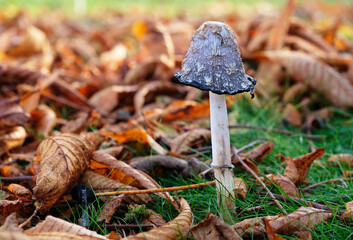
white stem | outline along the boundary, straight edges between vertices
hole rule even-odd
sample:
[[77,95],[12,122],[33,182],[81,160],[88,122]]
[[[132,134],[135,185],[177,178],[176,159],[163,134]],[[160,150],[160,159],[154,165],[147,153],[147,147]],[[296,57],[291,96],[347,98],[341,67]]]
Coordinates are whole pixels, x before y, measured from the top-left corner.
[[212,159],[213,157],[212,165],[215,166],[214,173],[217,180],[218,200],[224,205],[228,208],[234,207],[234,203],[227,199],[234,196],[234,191],[233,172],[231,168],[217,168],[217,166],[231,166],[231,159],[230,142],[228,121],[226,101],[225,100],[225,95],[220,95],[209,92],[210,104],[210,119],[211,131],[212,153]]

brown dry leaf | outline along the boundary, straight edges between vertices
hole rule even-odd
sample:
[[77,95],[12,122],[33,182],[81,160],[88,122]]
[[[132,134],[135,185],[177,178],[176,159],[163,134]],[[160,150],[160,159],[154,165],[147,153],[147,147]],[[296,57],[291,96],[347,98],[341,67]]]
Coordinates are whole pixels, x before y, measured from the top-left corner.
[[85,239],[98,240],[106,240],[107,238],[83,227],[63,220],[49,215],[45,218],[46,219],[35,226],[25,231],[25,233],[32,236],[36,236],[36,234],[37,234],[46,233],[53,233],[54,236],[56,232],[57,233],[62,233],[73,234],[77,236]]
[[79,133],[86,130],[89,127],[93,120],[91,116],[93,114],[86,112],[78,112],[78,113],[73,115],[72,119],[69,121],[64,125],[60,129],[62,133]]
[[[247,166],[250,167],[257,175],[259,172],[259,170],[257,166],[253,161],[246,157],[242,157],[242,159]],[[240,162],[238,161],[236,157],[232,157],[232,164],[236,166],[236,167],[240,169],[244,169],[244,168]]]
[[353,87],[348,80],[331,67],[323,63],[308,55],[299,52],[289,51],[268,51],[264,53],[267,58],[285,67],[291,78],[293,78],[301,82],[307,83],[311,88],[321,93],[337,107],[348,107],[353,106],[353,95],[349,93],[353,92]]
[[292,125],[296,127],[300,127],[302,123],[301,119],[301,115],[297,108],[292,104],[290,103],[288,104],[287,104],[285,108],[282,110],[282,114],[284,118],[285,119]]
[[189,131],[184,133],[173,139],[170,142],[171,151],[173,152],[182,154],[188,151],[197,143],[206,142],[206,143],[210,142],[211,137],[211,133],[210,130],[206,129],[198,128],[200,129],[193,129]]
[[[93,159],[89,167],[91,170],[101,174],[122,183],[136,187],[150,189],[161,188],[158,183],[157,183],[148,175],[134,168],[127,164],[122,161],[118,160],[110,155],[105,153],[102,151],[95,151],[93,155]],[[165,197],[174,204],[174,200],[170,197],[168,193],[158,194],[157,195]]]
[[271,180],[282,189],[288,196],[298,198],[296,197],[300,197],[300,195],[299,191],[293,182],[287,177],[282,176],[284,175],[278,174]]
[[21,146],[24,142],[27,135],[26,130],[21,126],[18,126],[6,129],[1,129],[0,132],[0,155],[1,155],[11,149]]
[[291,102],[293,102],[300,97],[301,97],[306,90],[307,88],[305,84],[301,82],[297,82],[290,86],[284,93],[282,99],[282,101],[286,103]]
[[180,174],[183,178],[188,178],[194,174],[198,174],[210,168],[201,161],[197,160],[198,159],[193,158],[187,161],[179,158],[170,156],[152,155],[153,156],[140,157],[136,157],[130,160],[129,163],[133,167],[142,171],[149,175],[160,177],[165,177],[173,175],[176,173]]
[[20,232],[6,231],[0,231],[0,239],[17,240],[31,240],[35,239],[30,237],[25,234]]
[[29,118],[28,114],[24,112],[20,105],[20,99],[17,97],[12,97],[10,98],[6,98],[0,99],[0,128],[7,127],[22,126],[26,123]]
[[124,146],[117,146],[108,148],[100,150],[103,151],[108,154],[114,157],[114,158],[121,159],[122,157],[126,157],[127,152],[124,150],[126,150]]
[[266,229],[266,233],[269,240],[284,240],[286,239],[275,234],[270,224],[269,225],[270,220],[265,218],[264,220]]
[[348,219],[353,219],[353,214],[352,216],[353,210],[353,201],[352,201],[345,203],[346,210],[340,217],[340,219],[346,221]]
[[297,157],[293,159],[295,166],[298,168],[299,178],[298,184],[303,184],[305,181],[311,165],[315,159],[321,158],[324,153],[325,153],[325,149],[323,148],[319,148],[314,151],[310,153]]
[[193,237],[197,240],[205,239],[220,240],[238,240],[242,239],[233,227],[225,223],[217,216],[209,212],[204,220],[200,222],[196,225],[191,228],[191,230]]
[[36,185],[33,190],[34,197],[43,201],[39,212],[43,213],[50,209],[57,200],[62,196],[74,185],[85,171],[94,150],[94,145],[89,141],[75,134],[61,134],[61,135],[50,137],[42,141],[37,150],[37,156],[40,160],[40,168],[36,178]]
[[250,159],[257,162],[262,163],[264,158],[270,153],[273,151],[274,144],[270,142],[265,142],[263,143],[249,151],[249,152],[242,154],[241,155]]
[[[100,193],[101,192],[109,192],[121,190],[125,191],[136,190],[137,190],[137,188],[127,185],[106,177],[97,173],[87,170],[84,175],[81,181],[81,183],[91,188],[96,192]],[[148,194],[135,194],[133,195],[125,195],[124,199],[129,203],[135,202],[136,203],[141,204],[145,204],[154,199]],[[106,200],[104,196],[100,198],[104,201]]]
[[20,104],[24,111],[28,113],[30,113],[37,108],[40,102],[41,92],[39,91],[34,90],[29,92],[28,92],[21,96],[21,99]]
[[121,203],[124,198],[125,195],[123,194],[124,195],[115,196],[111,197],[111,198],[104,206],[100,211],[98,219],[98,221],[103,221],[104,219],[106,223],[110,223],[111,220],[113,216],[117,209],[121,207]]
[[141,143],[145,144],[148,142],[146,130],[135,129],[131,129],[127,130],[124,132],[111,132],[101,128],[100,133],[106,136],[108,136],[115,139],[119,144],[136,141]]
[[323,210],[309,207],[300,207],[300,208],[286,216],[278,217],[277,219],[270,221],[270,224],[276,234],[291,234],[297,231],[307,231],[309,227],[309,229],[314,229],[316,225],[320,224],[325,221],[332,217],[332,211]]
[[288,156],[287,159],[287,164],[283,175],[288,178],[296,185],[299,180],[300,176],[299,175],[298,168],[296,167],[292,158]]
[[330,107],[326,107],[328,108],[323,108],[313,112],[311,112],[306,116],[304,126],[302,127],[310,128],[313,126],[314,122],[318,122],[320,124],[318,125],[323,125],[325,120],[329,119],[331,118],[333,114],[333,109]]
[[274,220],[275,219],[279,217],[277,216],[268,216],[264,217],[258,217],[246,219],[233,225],[233,227],[242,238],[249,238],[258,237],[260,236],[265,237],[265,232],[266,232],[264,224],[264,219]]
[[342,154],[334,154],[330,155],[327,161],[336,164],[343,164],[345,166],[353,166],[352,164],[353,162],[353,155],[351,154],[346,153]]
[[[13,57],[26,56],[30,56],[34,54],[41,53],[44,51],[47,51],[50,46],[47,38],[44,32],[37,28],[33,26],[27,26],[22,29],[17,29],[18,33],[17,35],[12,37],[5,51],[6,54]],[[12,28],[7,31],[13,31]]]
[[236,198],[239,194],[242,198],[245,198],[247,193],[247,187],[244,180],[241,178],[235,177],[233,178],[234,184],[234,191]]
[[31,194],[30,190],[25,187],[21,185],[12,183],[7,188],[10,192],[14,194],[15,196],[23,201],[24,199],[29,200],[31,200],[32,192]]
[[135,85],[123,86],[114,85],[103,89],[97,92],[92,96],[90,97],[89,102],[90,104],[96,108],[99,112],[104,113],[108,113],[118,106],[127,104],[131,104],[133,101],[133,97],[137,91],[139,86]]
[[0,214],[5,217],[6,217],[13,213],[17,213],[23,216],[29,211],[33,211],[30,209],[26,209],[25,213],[24,211],[25,207],[22,201],[18,200],[10,201],[12,200],[0,200]]
[[177,239],[180,235],[180,231],[184,228],[189,227],[192,223],[193,215],[191,209],[186,200],[179,196],[178,201],[180,205],[179,211],[180,211],[179,215],[171,221],[159,227],[150,230],[146,232],[140,233],[135,235],[131,235],[123,239],[146,240],[144,239],[155,240],[162,240]]
[[49,107],[45,105],[39,105],[36,109],[31,112],[31,118],[32,125],[34,128],[36,130],[43,134],[47,137],[56,124],[56,115],[54,111]]
[[293,233],[300,239],[305,240],[312,240],[312,236],[310,231],[298,231],[296,232]]
[[19,224],[20,220],[17,214],[18,213],[13,213],[7,217],[4,223],[0,228],[0,231],[18,232],[23,232],[23,229],[19,228]]
[[150,102],[155,99],[156,96],[161,95],[171,96],[175,95],[176,96],[185,93],[185,89],[183,86],[174,84],[170,82],[160,81],[152,81],[146,84],[137,91],[134,97],[134,101],[135,115],[140,116],[143,112],[143,107],[146,103]]
[[143,224],[152,224],[156,226],[160,226],[166,223],[166,222],[163,217],[163,216],[157,213],[150,209],[148,209],[147,208],[146,213],[148,216],[142,223]]

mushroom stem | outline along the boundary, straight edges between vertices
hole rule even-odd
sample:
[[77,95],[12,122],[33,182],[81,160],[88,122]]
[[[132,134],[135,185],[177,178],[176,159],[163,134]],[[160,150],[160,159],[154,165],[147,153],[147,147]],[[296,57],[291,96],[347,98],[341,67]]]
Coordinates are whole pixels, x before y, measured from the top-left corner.
[[214,168],[214,175],[217,180],[216,183],[218,195],[217,196],[219,203],[223,206],[229,209],[234,207],[234,203],[229,199],[234,198],[234,189],[233,174],[231,160],[230,142],[228,122],[227,109],[225,95],[220,95],[213,93],[210,90],[209,94],[210,102],[210,118],[211,132],[212,154],[212,165]]

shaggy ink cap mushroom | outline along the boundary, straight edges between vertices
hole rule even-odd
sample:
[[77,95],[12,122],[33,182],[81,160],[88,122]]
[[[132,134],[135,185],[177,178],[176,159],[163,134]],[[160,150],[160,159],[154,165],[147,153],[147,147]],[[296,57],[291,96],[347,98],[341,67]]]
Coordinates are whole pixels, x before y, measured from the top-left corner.
[[253,99],[254,95],[254,87],[257,81],[244,73],[245,72],[240,54],[239,48],[232,31],[225,23],[209,21],[202,24],[194,33],[188,50],[182,66],[182,70],[174,76],[174,80],[186,85],[189,85],[206,91],[210,91],[217,94],[235,94],[243,92],[250,92]]

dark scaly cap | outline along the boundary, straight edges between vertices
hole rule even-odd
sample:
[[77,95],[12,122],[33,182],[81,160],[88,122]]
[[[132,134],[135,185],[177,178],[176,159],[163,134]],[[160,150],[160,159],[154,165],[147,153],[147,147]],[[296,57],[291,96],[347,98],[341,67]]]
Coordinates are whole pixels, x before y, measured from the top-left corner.
[[226,24],[214,21],[209,21],[204,23],[194,32],[191,43],[183,63],[181,72],[174,75],[174,80],[184,84],[189,85],[204,90],[219,94],[235,94],[243,92],[250,92],[253,97],[256,80],[245,74],[244,68],[240,54],[239,48],[232,31]]

